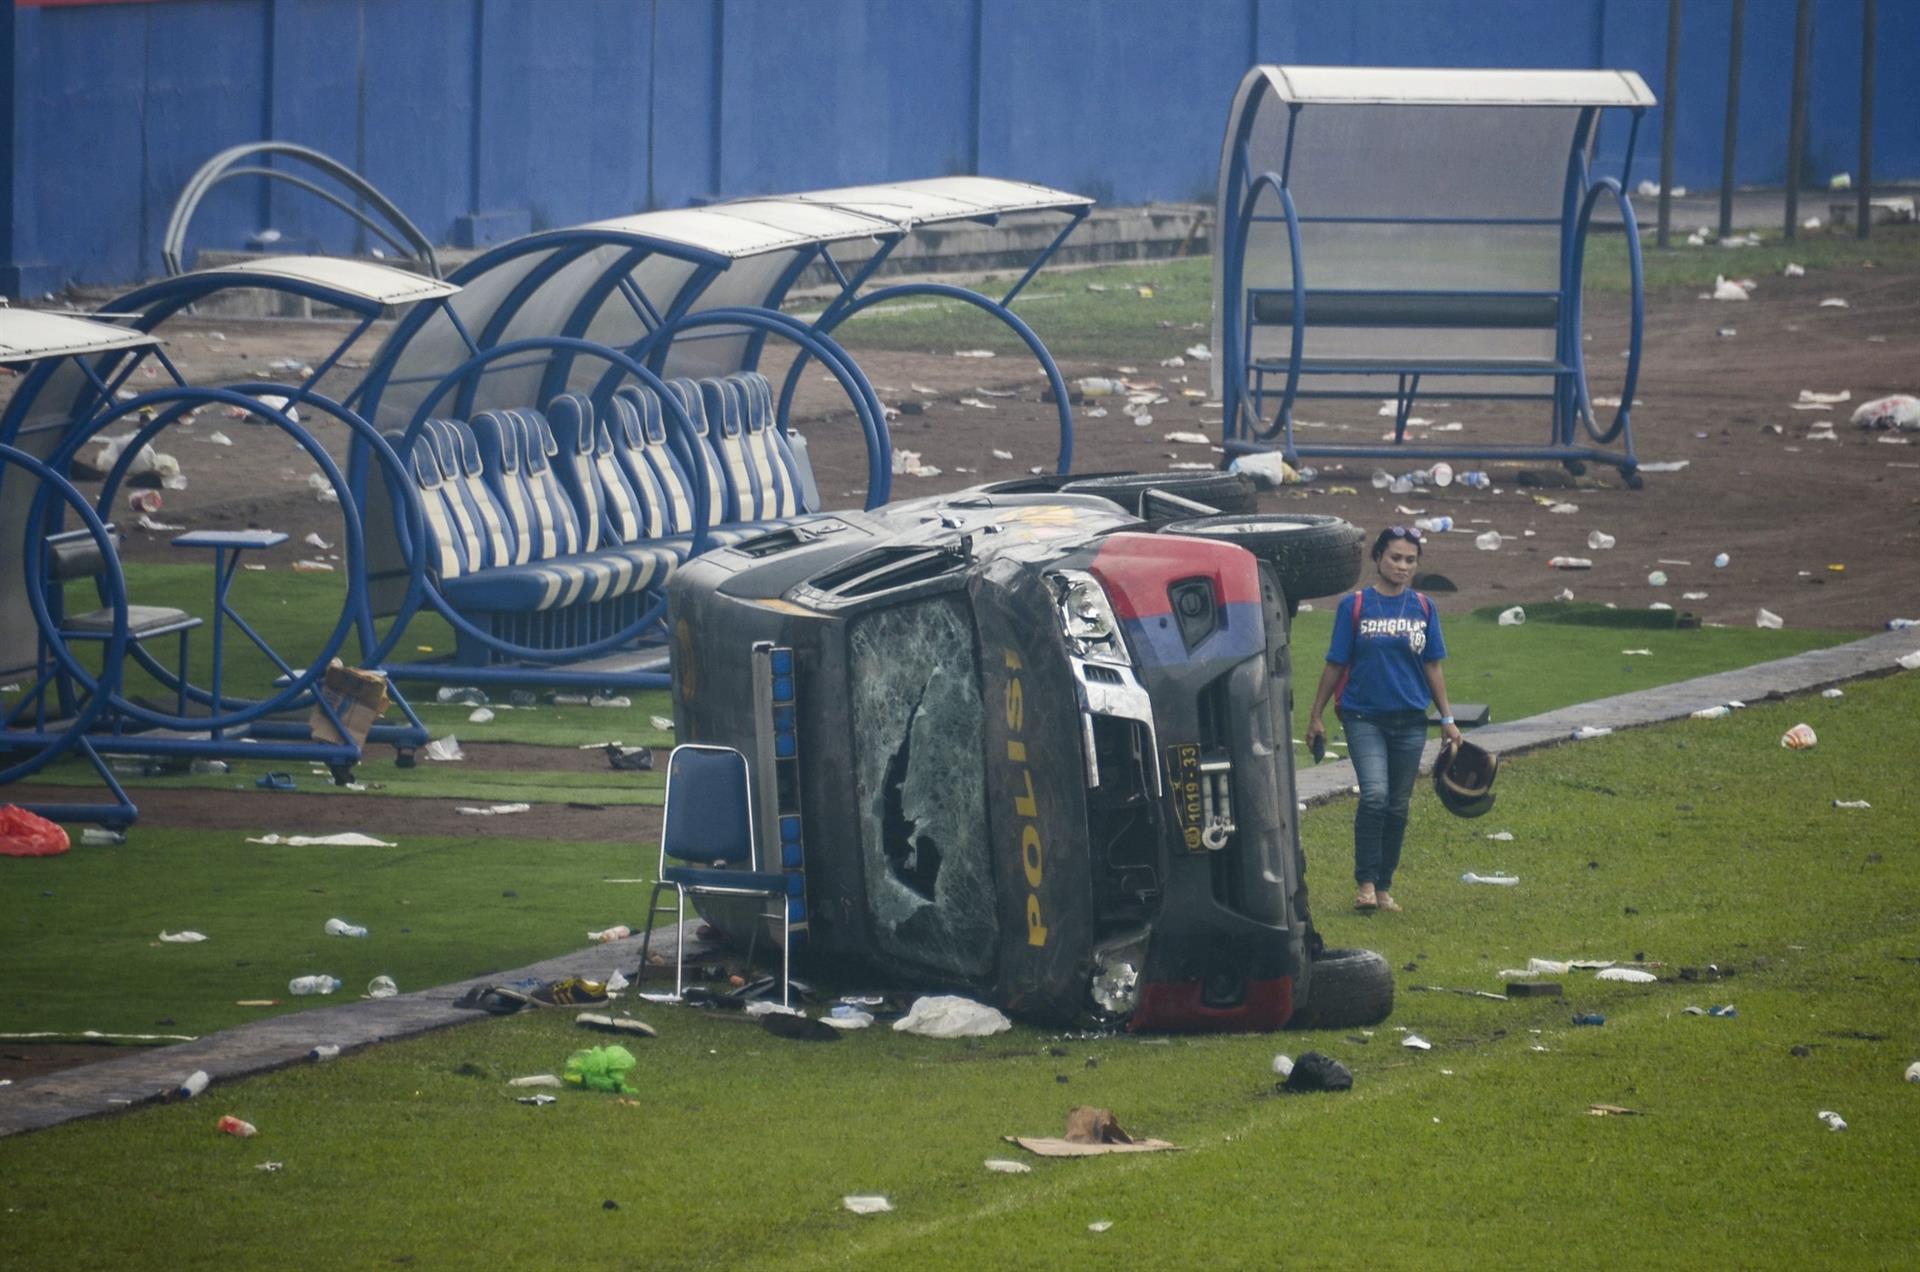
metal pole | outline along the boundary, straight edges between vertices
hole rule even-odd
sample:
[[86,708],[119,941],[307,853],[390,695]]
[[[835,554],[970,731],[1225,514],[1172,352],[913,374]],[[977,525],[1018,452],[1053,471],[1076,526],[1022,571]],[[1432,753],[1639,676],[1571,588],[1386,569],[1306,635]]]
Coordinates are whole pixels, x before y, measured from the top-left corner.
[[1732,208],[1735,179],[1745,0],[1733,0],[1729,34],[1729,58],[1718,232],[1723,239],[1732,234]]
[[1863,0],[1862,50],[1859,171],[1857,179],[1857,237],[1862,240],[1870,238],[1871,218],[1872,152],[1873,108],[1877,6],[1877,0]]
[[1808,82],[1812,35],[1812,0],[1798,0],[1797,7],[1790,110],[1790,129],[1787,163],[1784,237],[1789,240],[1796,239],[1799,226],[1798,197],[1805,146]]
[[1665,77],[1662,101],[1662,127],[1660,184],[1657,221],[1657,246],[1663,250],[1669,246],[1671,207],[1678,90],[1679,52],[1681,21],[1681,0],[1669,0]]

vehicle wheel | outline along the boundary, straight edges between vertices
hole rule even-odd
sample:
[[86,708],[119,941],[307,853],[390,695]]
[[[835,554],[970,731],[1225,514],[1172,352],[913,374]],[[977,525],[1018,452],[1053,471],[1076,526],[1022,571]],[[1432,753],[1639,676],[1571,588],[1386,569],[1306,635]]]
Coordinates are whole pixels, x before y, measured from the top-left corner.
[[1306,514],[1267,514],[1263,515],[1226,515],[1177,521],[1165,526],[1161,532],[1219,539],[1241,545],[1273,566],[1291,607],[1300,600],[1339,594],[1352,586],[1359,579],[1365,535],[1358,527],[1340,517]]
[[1256,490],[1251,480],[1238,473],[1183,471],[1155,473],[1123,473],[1096,475],[1071,480],[1060,488],[1063,493],[1093,494],[1112,499],[1137,516],[1147,516],[1142,507],[1142,498],[1147,490],[1156,489],[1218,509],[1222,513],[1243,515],[1252,513],[1256,505]]
[[1328,948],[1312,961],[1306,1002],[1295,1009],[1287,1028],[1310,1029],[1341,1029],[1374,1025],[1386,1019],[1392,1011],[1394,991],[1391,969],[1383,956],[1371,950]]

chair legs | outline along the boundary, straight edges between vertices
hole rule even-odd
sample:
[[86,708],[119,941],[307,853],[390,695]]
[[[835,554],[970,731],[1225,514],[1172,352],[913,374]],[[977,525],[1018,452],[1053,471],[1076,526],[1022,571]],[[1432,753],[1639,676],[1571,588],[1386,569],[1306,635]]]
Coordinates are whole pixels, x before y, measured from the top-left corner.
[[[676,942],[674,994],[677,999],[684,996],[685,934],[686,892],[684,886],[659,881],[654,886],[650,897],[639,965],[634,980],[636,988],[644,982],[650,971],[649,953],[656,917],[666,911],[659,905],[660,893],[670,887],[675,891]],[[779,903],[782,928],[781,955],[781,1006],[790,1006],[792,915],[790,899],[784,894],[771,899]],[[761,925],[756,920],[748,949],[748,962],[750,966]]]

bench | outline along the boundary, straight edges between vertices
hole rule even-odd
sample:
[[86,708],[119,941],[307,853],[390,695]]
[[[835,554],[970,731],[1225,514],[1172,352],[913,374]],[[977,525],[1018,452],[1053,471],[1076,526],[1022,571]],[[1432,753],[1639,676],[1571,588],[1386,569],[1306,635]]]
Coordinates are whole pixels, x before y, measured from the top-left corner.
[[[1218,217],[1222,241],[1216,258],[1215,365],[1229,453],[1280,448],[1291,463],[1303,456],[1547,459],[1575,468],[1590,460],[1614,464],[1634,481],[1629,407],[1638,366],[1643,311],[1637,233],[1622,187],[1636,135],[1629,132],[1621,180],[1590,173],[1601,112],[1619,107],[1637,121],[1654,99],[1633,73],[1280,66],[1249,71],[1237,93],[1222,155]],[[1608,426],[1594,422],[1583,353],[1581,299],[1586,244],[1595,207],[1604,200],[1617,207],[1630,248],[1632,329],[1621,408]],[[1510,445],[1472,435],[1453,445],[1407,444],[1408,423],[1422,390],[1449,398],[1551,403],[1545,443]],[[1306,398],[1392,401],[1395,424],[1390,444],[1345,439],[1304,445],[1294,439],[1294,405]]]
[[[695,489],[688,471],[703,464],[709,488],[709,542],[738,542],[792,517],[818,510],[818,497],[804,447],[773,424],[771,387],[755,372],[701,381],[673,380],[666,385],[693,425],[693,439],[676,436],[653,389],[631,383],[615,390],[603,415],[584,394],[562,393],[547,408],[482,411],[470,421],[428,419],[405,460],[422,507],[429,581],[452,607],[494,638],[524,646],[562,651],[621,631],[641,618],[694,543]],[[498,650],[462,635],[454,661],[471,667],[501,661]]]

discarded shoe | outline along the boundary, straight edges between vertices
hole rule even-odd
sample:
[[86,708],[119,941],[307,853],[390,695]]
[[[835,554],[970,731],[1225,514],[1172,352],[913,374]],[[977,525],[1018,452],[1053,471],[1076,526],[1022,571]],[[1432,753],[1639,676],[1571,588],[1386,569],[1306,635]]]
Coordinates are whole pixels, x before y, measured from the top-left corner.
[[658,1036],[657,1031],[644,1021],[628,1017],[612,1017],[604,1014],[582,1013],[576,1017],[576,1025],[605,1032],[636,1035],[650,1038]]
[[776,1010],[765,1015],[761,1019],[762,1027],[765,1031],[778,1037],[801,1041],[818,1042],[838,1041],[841,1036],[840,1031],[820,1020]]
[[1309,1051],[1298,1058],[1284,1082],[1279,1085],[1281,1090],[1294,1093],[1317,1091],[1344,1091],[1352,1089],[1353,1079],[1351,1071],[1342,1063],[1315,1051]]
[[604,984],[577,977],[568,977],[540,985],[532,993],[532,998],[541,1004],[568,1006],[588,1006],[605,1005],[609,1000]]
[[511,1015],[535,1003],[529,996],[516,990],[494,984],[473,987],[454,1001],[455,1008],[484,1011],[496,1015]]
[[605,750],[611,769],[619,771],[649,772],[653,770],[653,758],[652,751],[645,747],[626,748],[616,743],[607,743]]
[[292,791],[296,789],[295,783],[290,774],[280,771],[272,771],[261,775],[255,782],[256,787],[264,790],[285,791]]

